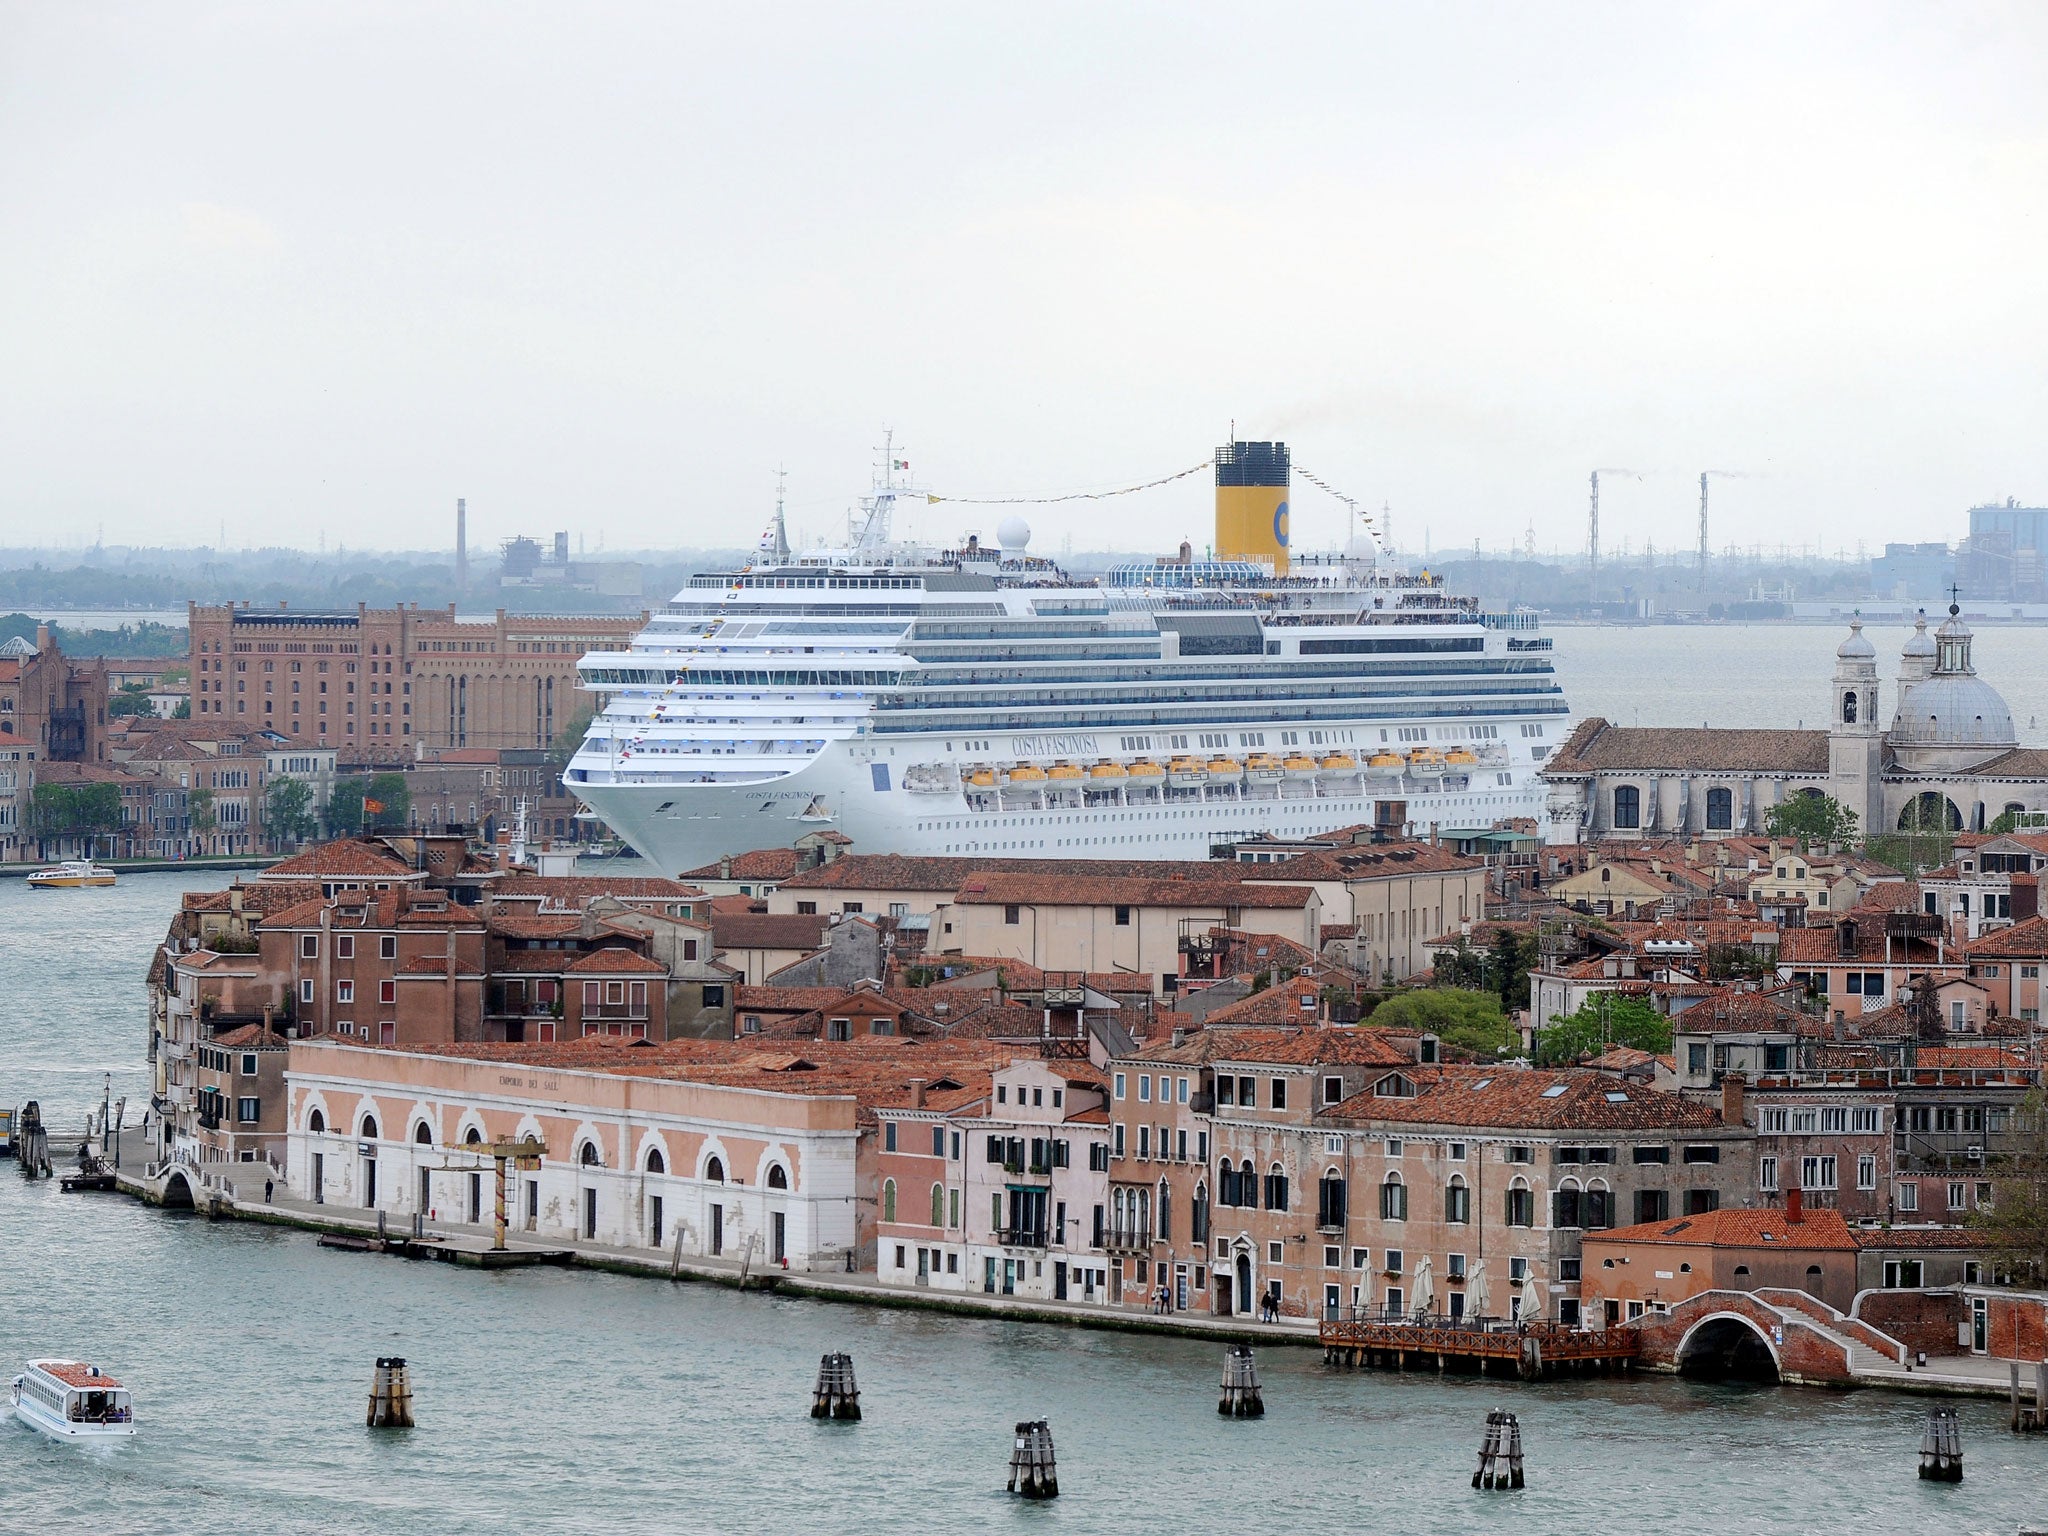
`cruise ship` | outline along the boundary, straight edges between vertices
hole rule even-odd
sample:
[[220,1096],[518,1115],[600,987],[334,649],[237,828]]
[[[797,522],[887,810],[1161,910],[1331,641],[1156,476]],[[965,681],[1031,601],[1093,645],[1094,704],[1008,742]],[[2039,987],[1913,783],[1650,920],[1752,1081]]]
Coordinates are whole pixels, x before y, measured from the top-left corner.
[[1396,821],[1464,827],[1543,814],[1539,764],[1569,734],[1571,716],[1533,612],[1487,613],[1427,572],[1405,573],[1367,551],[1298,556],[1288,550],[1290,460],[1284,443],[1234,443],[1217,451],[1215,550],[1119,565],[1098,581],[1080,581],[1031,553],[1023,519],[1005,518],[996,548],[970,536],[956,549],[925,549],[891,539],[898,508],[931,499],[885,471],[851,517],[844,546],[791,553],[779,510],[755,557],[737,571],[698,574],[623,652],[584,655],[580,677],[601,702],[565,781],[622,839],[670,875],[819,830],[837,830],[863,851],[940,855],[1207,858],[1215,846],[1262,832],[1287,838],[1390,817],[1375,806],[1405,801]]

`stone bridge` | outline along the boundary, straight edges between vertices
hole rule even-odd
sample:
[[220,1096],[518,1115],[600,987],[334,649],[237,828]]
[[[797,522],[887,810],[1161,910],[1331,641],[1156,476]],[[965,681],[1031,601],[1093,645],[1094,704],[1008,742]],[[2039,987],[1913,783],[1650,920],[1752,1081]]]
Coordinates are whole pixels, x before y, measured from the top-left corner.
[[1800,1292],[1716,1290],[1705,1292],[1629,1324],[1641,1340],[1640,1366],[1712,1377],[1850,1386],[1870,1367],[1895,1365],[1905,1357],[1899,1341]]

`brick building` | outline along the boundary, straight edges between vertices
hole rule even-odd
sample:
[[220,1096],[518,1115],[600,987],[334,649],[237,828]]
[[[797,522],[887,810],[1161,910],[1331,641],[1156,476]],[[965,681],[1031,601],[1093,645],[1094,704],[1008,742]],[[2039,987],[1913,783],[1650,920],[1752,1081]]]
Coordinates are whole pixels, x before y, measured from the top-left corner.
[[444,610],[358,608],[351,614],[192,605],[188,608],[194,720],[222,716],[240,724],[268,727],[308,743],[335,747],[345,763],[398,764],[412,760],[420,746],[455,748],[544,748],[586,709],[577,691],[576,661],[587,650],[623,649],[645,624],[647,616],[578,617],[498,614],[490,621],[458,620],[453,605]]
[[15,637],[0,646],[0,863],[38,857],[30,812],[40,764],[63,763],[107,766],[107,682],[104,670],[96,664],[65,659],[46,625],[39,625],[34,644]]

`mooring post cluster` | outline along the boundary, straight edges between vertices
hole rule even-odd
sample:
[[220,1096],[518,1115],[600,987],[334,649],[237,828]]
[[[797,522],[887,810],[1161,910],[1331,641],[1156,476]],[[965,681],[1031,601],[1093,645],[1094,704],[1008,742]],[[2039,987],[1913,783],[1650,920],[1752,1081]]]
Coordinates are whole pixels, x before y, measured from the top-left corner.
[[1511,1412],[1495,1411],[1488,1414],[1485,1432],[1479,1452],[1479,1465],[1472,1478],[1474,1489],[1521,1489],[1524,1485],[1523,1449],[1517,1415]]
[[1258,1417],[1263,1415],[1263,1400],[1250,1345],[1236,1345],[1227,1351],[1224,1362],[1218,1411],[1221,1415],[1238,1418]]
[[1053,1442],[1047,1420],[1017,1422],[1010,1463],[1008,1490],[1024,1498],[1038,1500],[1056,1498],[1059,1492]]
[[822,1356],[814,1392],[811,1413],[812,1418],[857,1421],[862,1417],[851,1354],[827,1353]]
[[1919,1464],[1919,1475],[1922,1480],[1959,1482],[1963,1475],[1959,1425],[1956,1410],[1948,1407],[1929,1409],[1923,1436]]
[[368,1426],[374,1428],[413,1428],[414,1422],[408,1365],[404,1357],[379,1357],[376,1362],[366,1421]]

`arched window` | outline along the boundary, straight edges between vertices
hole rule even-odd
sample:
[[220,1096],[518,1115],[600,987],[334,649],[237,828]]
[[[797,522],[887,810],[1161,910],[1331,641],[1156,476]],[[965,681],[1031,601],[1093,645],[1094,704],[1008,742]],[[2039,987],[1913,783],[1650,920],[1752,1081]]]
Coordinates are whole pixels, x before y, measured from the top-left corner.
[[1277,1161],[1270,1165],[1266,1180],[1265,1203],[1268,1210],[1284,1212],[1289,1209],[1289,1181],[1283,1166]]
[[1625,785],[1616,787],[1613,793],[1613,826],[1622,829],[1633,829],[1640,827],[1640,791],[1636,786]]
[[940,1184],[934,1184],[931,1189],[930,1202],[930,1225],[936,1228],[942,1228],[946,1225],[945,1220],[944,1186]]
[[1239,1204],[1247,1208],[1256,1209],[1260,1205],[1257,1173],[1251,1160],[1247,1158],[1240,1165],[1238,1182]]
[[325,1117],[322,1111],[316,1107],[309,1112],[307,1123],[307,1132],[317,1134],[324,1133],[326,1129]]
[[1341,1171],[1334,1167],[1329,1167],[1324,1172],[1318,1184],[1318,1226],[1327,1229],[1339,1229],[1345,1225],[1347,1214],[1347,1186]]
[[1505,1213],[1507,1226],[1533,1227],[1534,1223],[1534,1198],[1532,1190],[1524,1178],[1517,1176],[1505,1194]]
[[1463,1175],[1453,1175],[1446,1190],[1445,1219],[1448,1224],[1470,1224],[1470,1192]]
[[360,1138],[364,1140],[377,1140],[379,1135],[379,1128],[376,1119],[371,1115],[365,1114],[362,1118],[359,1130]]
[[433,1140],[431,1127],[424,1119],[416,1124],[413,1139],[415,1143],[423,1145],[431,1145]]
[[1197,1181],[1191,1206],[1191,1239],[1198,1244],[1206,1244],[1210,1237],[1210,1205],[1208,1188],[1205,1182]]
[[1746,1288],[1750,1282],[1751,1272],[1748,1265],[1737,1265],[1733,1272],[1733,1278],[1737,1288]]
[[660,1148],[649,1148],[646,1160],[646,1170],[649,1174],[660,1175],[665,1173],[665,1160]]
[[1858,718],[1858,695],[1853,691],[1846,691],[1842,698],[1842,722],[1847,723],[1855,723]]
[[706,1181],[721,1184],[725,1182],[725,1172],[722,1159],[714,1155],[707,1160],[704,1176]]
[[473,1125],[466,1130],[464,1137],[464,1144],[469,1146],[482,1145],[483,1137],[479,1128]]
[[1171,1222],[1170,1187],[1163,1177],[1157,1187],[1156,1207],[1157,1221],[1157,1238],[1163,1242],[1171,1239]]
[[1406,1221],[1408,1213],[1408,1192],[1398,1173],[1389,1173],[1381,1187],[1380,1196],[1380,1214],[1382,1220]]
[[581,1147],[579,1155],[579,1161],[582,1166],[589,1167],[602,1166],[602,1159],[597,1145],[594,1141],[586,1140]]
[[1733,792],[1726,788],[1709,788],[1706,797],[1706,830],[1733,830]]
[[789,1186],[787,1173],[783,1166],[778,1163],[771,1164],[767,1171],[766,1180],[766,1188],[780,1190],[787,1190]]
[[884,1181],[882,1196],[882,1221],[893,1223],[897,1218],[897,1187],[894,1179]]
[[1900,812],[1897,829],[1903,832],[1960,831],[1963,827],[1963,819],[1960,811],[1950,799],[1936,791],[1924,791],[1906,804]]

